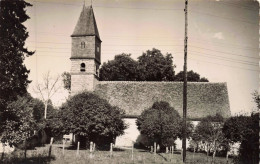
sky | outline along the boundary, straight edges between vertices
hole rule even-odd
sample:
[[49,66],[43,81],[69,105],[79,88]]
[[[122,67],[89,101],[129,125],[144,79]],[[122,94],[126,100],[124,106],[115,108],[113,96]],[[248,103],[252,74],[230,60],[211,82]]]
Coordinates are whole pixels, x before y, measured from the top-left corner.
[[[202,77],[206,77],[211,82],[227,82],[231,114],[246,113],[250,112],[256,108],[252,98],[252,93],[259,88],[259,16],[258,11],[259,3],[252,1],[243,1],[235,0],[231,1],[195,0],[189,0],[188,9],[188,70],[192,70],[199,73]],[[184,0],[93,0],[92,4],[100,36],[102,41],[101,50],[101,63],[113,60],[115,55],[123,53],[129,53],[135,59],[148,49],[157,48],[164,54],[170,53],[174,56],[175,72],[177,73],[183,69],[184,43]],[[41,83],[43,75],[49,71],[53,76],[60,75],[65,71],[70,72],[71,39],[71,35],[75,27],[84,3],[87,7],[91,4],[91,0],[56,0],[26,0],[34,5],[27,8],[27,13],[31,18],[25,24],[29,33],[29,37],[26,42],[26,46],[31,50],[37,51],[32,57],[26,58],[25,63],[27,68],[31,70],[29,77],[32,82],[29,87],[29,90],[33,96],[39,96],[32,90],[36,83]],[[67,91],[62,90],[53,97],[53,104],[58,105],[65,101],[68,95]]]

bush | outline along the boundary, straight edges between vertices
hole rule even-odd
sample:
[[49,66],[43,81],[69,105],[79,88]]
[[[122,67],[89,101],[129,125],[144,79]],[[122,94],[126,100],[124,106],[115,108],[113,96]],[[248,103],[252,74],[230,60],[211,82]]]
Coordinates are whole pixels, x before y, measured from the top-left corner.
[[144,110],[140,116],[137,119],[136,123],[141,134],[146,136],[148,141],[143,144],[149,144],[145,146],[153,145],[153,142],[157,142],[160,146],[162,148],[173,145],[175,140],[181,135],[182,123],[181,118],[177,111],[172,107],[170,107],[169,103],[161,101],[162,102],[155,102],[151,108]]
[[64,103],[60,112],[60,117],[62,121],[63,127],[63,133],[66,134],[72,133],[78,136],[77,138],[81,141],[81,145],[85,147],[87,142],[93,141],[99,148],[106,145],[109,145],[109,143],[114,142],[116,137],[123,134],[126,127],[122,119],[123,113],[118,107],[112,106],[105,100],[100,98],[96,95],[88,92],[84,92],[71,97],[65,104]]

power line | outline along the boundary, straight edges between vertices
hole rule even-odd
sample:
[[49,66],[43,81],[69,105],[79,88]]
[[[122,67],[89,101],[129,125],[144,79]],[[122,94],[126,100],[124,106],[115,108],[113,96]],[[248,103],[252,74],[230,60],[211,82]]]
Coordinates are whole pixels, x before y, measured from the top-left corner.
[[[122,7],[108,6],[92,5],[93,7],[98,8],[111,8],[116,9],[114,8],[121,9],[129,9],[144,10],[158,10],[173,11],[183,11],[183,9],[169,8],[151,8],[135,7]],[[50,4],[56,4],[63,5],[76,6],[78,7],[83,5],[79,4],[72,4],[66,3],[50,2],[35,1],[33,1],[37,3]]]
[[[197,40],[201,42],[210,42],[223,45],[223,47],[235,47],[240,49],[256,51],[260,50],[258,48],[254,48],[252,47],[246,46],[239,44],[235,44],[219,42],[210,40],[200,39],[192,36],[188,38],[192,40]],[[152,37],[150,36],[133,36],[132,38],[136,40],[140,38],[154,40],[154,38],[167,38],[164,40],[172,40],[181,41],[181,39],[169,39],[173,37],[159,36]],[[65,36],[67,37],[70,35],[63,35],[54,33],[42,32],[38,32],[36,33],[41,33],[47,35]],[[106,36],[109,38],[117,38],[121,39],[125,37],[128,37],[131,38],[131,36],[119,36],[107,35],[103,35]],[[50,43],[57,44],[72,44],[70,43],[51,42],[37,42],[40,43]],[[36,42],[34,41],[26,41],[29,42]],[[181,38],[179,37],[174,37],[177,38]],[[216,46],[218,45],[214,45],[212,46]],[[64,32],[63,34],[65,34]],[[105,36],[104,38],[106,38]],[[129,38],[125,38],[127,39]]]
[[194,10],[189,12],[193,13],[197,13],[200,14],[207,15],[220,18],[223,19],[231,20],[235,21],[244,22],[249,24],[256,25],[258,26],[258,22],[253,23],[255,22],[251,22],[244,20],[240,19],[236,19],[228,17],[220,16],[208,13],[198,11]]
[[[202,49],[215,52],[226,54],[233,56],[234,56],[238,57],[236,56],[247,58],[255,59],[259,59],[259,57],[246,56],[244,55],[237,54],[226,52],[214,50],[206,48],[190,45],[190,47],[199,48],[197,49]],[[149,45],[118,45],[115,44],[111,45],[102,45],[105,46],[155,46],[153,47],[158,46],[184,46],[182,45],[153,45],[155,44]],[[46,46],[48,47],[36,47],[36,49],[38,52],[37,48],[41,48],[56,49],[70,49],[70,48],[54,47],[50,47]],[[107,51],[134,51],[130,49],[131,50],[117,50],[114,49],[110,50],[104,50]],[[163,51],[174,51],[174,49],[169,49],[167,50],[163,49]],[[200,53],[204,53],[202,52],[197,52]],[[62,44],[64,43],[60,43],[58,44]],[[139,49],[142,50],[144,49]],[[50,43],[49,41],[48,43]]]
[[248,58],[259,59],[259,57],[253,57],[241,55],[227,52],[219,51],[205,48],[195,46],[189,45],[192,47],[196,48],[203,49],[215,52],[224,53],[222,54],[227,54],[235,56],[247,57]]
[[[251,62],[240,60],[229,58],[225,58],[227,57],[220,56],[209,54],[198,52],[194,51],[190,51],[193,53],[192,54],[200,56],[204,55],[205,57],[217,59],[219,60],[233,62],[243,64],[253,66],[260,66],[256,63]],[[194,54],[193,52],[198,53],[200,54]]]
[[195,59],[192,59],[192,57],[189,57],[189,59],[203,62],[208,63],[219,65],[228,67],[241,69],[245,70],[256,71],[254,72],[259,72],[260,70],[249,69],[241,67],[239,67],[228,65],[221,64],[207,61]]
[[249,10],[254,11],[258,11],[258,9],[253,7],[254,6],[250,6],[238,4],[229,2],[220,1],[215,4],[218,4],[227,5],[238,8]]
[[[129,9],[146,10],[159,10],[164,11],[162,10],[169,11],[183,11],[183,9],[166,8],[141,8],[127,7],[123,7],[107,6],[100,6],[96,5],[98,6],[94,6],[92,7],[103,8],[114,8],[125,9]],[[189,12],[194,12],[196,13],[208,15],[221,18],[226,19],[237,21],[248,23],[255,25],[258,25],[258,23],[251,22],[244,20],[236,19],[228,17],[220,16],[208,13],[206,13],[198,11],[191,11]],[[66,3],[50,2],[35,1],[34,2],[38,3],[49,4],[53,4],[66,5],[77,6],[81,6],[83,5],[70,4]]]

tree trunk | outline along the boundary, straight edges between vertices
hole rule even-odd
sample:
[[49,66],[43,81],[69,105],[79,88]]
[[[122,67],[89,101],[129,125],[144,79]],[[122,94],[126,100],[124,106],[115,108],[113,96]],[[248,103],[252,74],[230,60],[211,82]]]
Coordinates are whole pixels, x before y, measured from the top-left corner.
[[48,100],[44,102],[45,107],[44,116],[45,120],[47,117],[47,110]]
[[1,160],[5,159],[4,158],[5,149],[5,145],[6,144],[2,143],[3,148],[2,157],[1,155]]
[[27,142],[25,138],[24,145],[24,157],[26,160],[27,148]]
[[212,163],[214,164],[216,151],[216,140],[214,140],[214,150],[212,158]]

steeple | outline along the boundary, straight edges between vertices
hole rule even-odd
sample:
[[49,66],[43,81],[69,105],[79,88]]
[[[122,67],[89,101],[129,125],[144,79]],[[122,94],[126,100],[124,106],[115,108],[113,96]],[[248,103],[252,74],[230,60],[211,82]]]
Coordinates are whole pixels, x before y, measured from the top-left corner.
[[85,5],[83,5],[83,8],[79,18],[77,24],[71,37],[86,36],[96,36],[100,41],[100,38],[96,22],[93,10],[92,5],[88,7],[85,7]]
[[73,33],[71,36],[72,40],[71,56],[70,61],[71,59],[71,93],[72,95],[84,90],[93,91],[99,79],[99,68],[101,61],[101,42],[96,23],[92,6],[86,7],[83,4],[83,8]]

